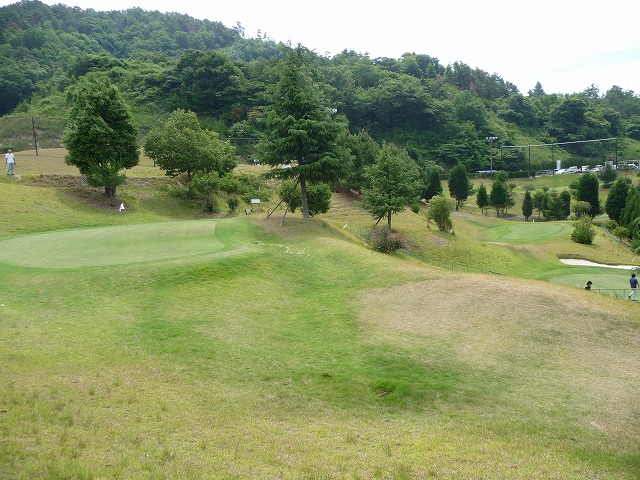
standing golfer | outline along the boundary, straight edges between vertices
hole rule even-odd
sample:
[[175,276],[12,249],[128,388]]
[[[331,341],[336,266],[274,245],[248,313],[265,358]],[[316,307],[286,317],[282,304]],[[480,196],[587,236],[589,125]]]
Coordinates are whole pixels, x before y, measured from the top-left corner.
[[638,285],[639,282],[637,278],[635,273],[632,273],[630,279],[629,279],[631,290],[631,294],[630,292],[629,297],[632,301],[636,301],[636,297]]
[[15,161],[15,157],[10,148],[6,154],[5,153],[5,158],[7,166],[6,174],[9,175],[14,175]]

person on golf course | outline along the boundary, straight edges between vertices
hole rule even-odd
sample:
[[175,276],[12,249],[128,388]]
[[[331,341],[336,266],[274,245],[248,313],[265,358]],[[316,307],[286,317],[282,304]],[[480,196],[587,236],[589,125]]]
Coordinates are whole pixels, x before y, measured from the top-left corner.
[[6,174],[9,175],[14,175],[15,161],[15,157],[11,149],[10,148],[6,154],[5,153],[5,158],[7,166]]
[[629,279],[631,290],[631,294],[630,292],[629,297],[632,301],[636,301],[636,297],[638,285],[639,282],[637,278],[635,273],[632,273],[630,279]]

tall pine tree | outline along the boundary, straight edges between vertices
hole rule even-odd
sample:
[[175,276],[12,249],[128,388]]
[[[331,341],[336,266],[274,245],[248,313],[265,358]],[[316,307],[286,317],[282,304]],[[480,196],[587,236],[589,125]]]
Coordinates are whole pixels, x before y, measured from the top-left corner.
[[625,180],[626,179],[617,179],[611,189],[605,203],[605,211],[609,217],[619,223],[622,212],[626,202],[629,191],[629,186]]
[[589,214],[594,219],[600,212],[599,189],[599,184],[598,177],[592,173],[588,172],[581,175],[578,184],[576,199],[579,201],[586,201],[592,206]]
[[459,163],[450,170],[448,184],[451,197],[455,198],[455,210],[457,211],[471,193],[471,185],[468,178],[466,168],[462,163]]
[[366,175],[370,182],[371,188],[364,191],[363,200],[363,206],[378,222],[383,218],[387,217],[387,226],[390,231],[392,214],[402,212],[407,206],[416,201],[420,187],[418,180],[418,171],[416,166],[405,150],[393,144],[385,143],[382,148],[375,164],[367,169]]
[[485,211],[490,204],[487,190],[483,183],[477,188],[476,199],[476,203],[483,213],[485,213]]
[[525,193],[522,206],[522,212],[526,222],[527,221],[528,221],[533,212],[533,201],[531,196],[531,192],[528,190],[526,190]]
[[312,80],[305,57],[308,53],[303,47],[299,46],[287,52],[280,66],[280,79],[271,93],[272,103],[266,110],[266,126],[269,134],[266,140],[259,146],[264,162],[272,167],[272,175],[279,178],[296,178],[300,185],[304,218],[310,217],[307,196],[307,183],[331,183],[344,178],[350,167],[351,158],[346,148],[339,145],[337,141],[340,134],[347,126],[334,118],[334,111],[325,104],[317,84]]

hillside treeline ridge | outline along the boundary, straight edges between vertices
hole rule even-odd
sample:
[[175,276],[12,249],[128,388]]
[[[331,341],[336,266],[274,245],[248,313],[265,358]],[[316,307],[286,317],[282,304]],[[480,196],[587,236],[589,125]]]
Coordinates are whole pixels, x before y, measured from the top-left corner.
[[[143,134],[177,108],[195,111],[204,126],[236,141],[240,153],[247,158],[253,157],[252,140],[263,136],[262,109],[269,101],[269,89],[277,77],[276,65],[286,47],[258,31],[254,37],[247,36],[239,23],[231,29],[219,22],[197,19],[183,14],[148,11],[137,8],[120,11],[100,12],[61,5],[49,6],[37,1],[24,1],[0,8],[0,60],[5,67],[0,72],[0,115],[12,117],[29,116],[64,116],[69,108],[67,89],[89,72],[108,77],[123,93]],[[378,58],[348,50],[328,58],[307,49],[307,58],[327,105],[347,120],[351,134],[365,133],[380,143],[387,141],[402,145],[419,164],[438,164],[446,170],[461,162],[470,170],[499,169],[510,171],[550,167],[556,159],[567,165],[595,165],[611,159],[640,159],[640,96],[616,86],[603,93],[593,85],[573,94],[547,94],[539,82],[526,94],[500,76],[457,62],[446,66],[427,54],[407,53],[400,58]],[[557,147],[498,149],[502,145],[549,144],[618,137],[618,142],[574,143]],[[0,123],[0,142],[11,145],[11,139]],[[491,149],[487,137],[498,137]],[[51,137],[62,138],[59,132]]]

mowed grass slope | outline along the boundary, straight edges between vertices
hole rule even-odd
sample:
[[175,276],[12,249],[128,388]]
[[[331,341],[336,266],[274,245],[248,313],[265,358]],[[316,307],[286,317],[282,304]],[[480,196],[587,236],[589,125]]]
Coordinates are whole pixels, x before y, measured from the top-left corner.
[[[69,229],[65,215],[42,216],[48,233],[4,234],[0,247],[0,405],[0,478],[516,478],[637,478],[640,473],[640,365],[637,305],[544,281],[444,270],[412,260],[378,254],[351,240],[335,217],[305,221],[294,215],[279,227],[280,218],[246,217],[154,223],[141,206],[129,218],[145,222],[110,225],[100,207],[86,207],[89,228]],[[531,255],[531,248],[465,244],[460,233],[450,238],[429,233],[430,242],[459,242],[461,251],[489,248],[497,257]],[[68,199],[64,194],[42,197],[30,192],[29,201],[51,202],[52,213]],[[410,230],[410,214],[398,220],[418,240],[425,230]],[[455,218],[458,230],[480,229]],[[354,207],[337,201],[335,215]],[[61,242],[78,254],[70,257]],[[546,243],[540,261],[547,262]],[[34,254],[20,252],[21,243]],[[63,231],[53,229],[57,218]]]

